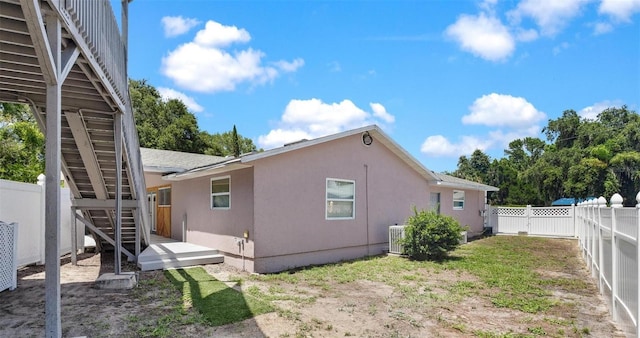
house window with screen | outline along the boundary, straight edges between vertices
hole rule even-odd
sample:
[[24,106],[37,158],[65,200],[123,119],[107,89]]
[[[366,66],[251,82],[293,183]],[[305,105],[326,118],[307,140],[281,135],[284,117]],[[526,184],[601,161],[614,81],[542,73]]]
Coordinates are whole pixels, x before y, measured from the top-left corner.
[[326,181],[326,219],[330,220],[347,219],[355,219],[355,181],[349,180],[334,179],[328,178]]
[[159,194],[158,201],[158,206],[160,207],[164,207],[171,206],[171,188],[159,188],[158,191],[158,196]]
[[215,178],[211,179],[211,209],[230,209],[230,177],[223,177],[221,178]]
[[453,209],[456,210],[462,210],[464,209],[465,197],[465,192],[463,191],[454,190],[453,193]]

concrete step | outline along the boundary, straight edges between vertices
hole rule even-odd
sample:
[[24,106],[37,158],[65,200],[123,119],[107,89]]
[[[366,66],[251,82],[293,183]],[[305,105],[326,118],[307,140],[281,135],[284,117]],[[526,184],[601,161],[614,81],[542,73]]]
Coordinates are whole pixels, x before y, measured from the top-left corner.
[[186,258],[196,256],[215,255],[220,254],[218,250],[184,242],[170,242],[164,243],[153,244],[147,247],[139,256],[138,261],[140,262],[153,261],[161,259],[169,259]]
[[143,261],[139,261],[138,265],[142,271],[158,270],[160,269],[177,268],[207,264],[216,264],[223,263],[224,259],[224,255],[218,254],[208,254],[206,255],[202,255],[187,257],[167,258]]

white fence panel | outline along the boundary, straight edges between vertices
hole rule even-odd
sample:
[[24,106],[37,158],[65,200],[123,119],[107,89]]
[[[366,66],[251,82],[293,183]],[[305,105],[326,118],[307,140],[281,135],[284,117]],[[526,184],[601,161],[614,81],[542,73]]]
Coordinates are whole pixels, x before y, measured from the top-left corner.
[[493,233],[506,234],[513,234],[526,233],[532,235],[543,236],[566,237],[572,237],[576,236],[574,213],[575,215],[574,207],[570,206],[566,207],[491,207],[490,223],[493,228]]
[[606,200],[602,197],[597,200],[588,201],[579,204],[576,214],[577,233],[579,234],[579,244],[585,260],[594,277],[598,279],[599,290],[609,299],[613,318],[628,334],[636,337],[640,336],[639,314],[640,310],[640,296],[638,290],[639,283],[640,253],[638,230],[640,226],[640,192],[637,196],[638,205],[634,208],[622,208],[622,196],[616,194],[611,199],[611,207],[606,207]]
[[44,209],[43,190],[41,186],[34,184],[0,180],[0,220],[9,223],[15,222],[19,225],[17,252],[17,262],[18,266],[22,266],[34,263],[44,263],[44,216],[42,212]]
[[528,223],[528,217],[526,208],[508,207],[496,207],[495,212],[497,216],[497,226],[494,231],[495,232],[506,234],[517,234],[520,232],[528,232],[529,228]]
[[530,208],[529,230],[529,234],[536,235],[550,236],[569,237],[575,236],[574,207],[540,207]]
[[[22,266],[35,263],[44,264],[44,245],[45,211],[44,186],[42,185],[0,180],[0,221],[18,223],[17,265]],[[61,221],[60,256],[70,253],[72,248],[71,230],[72,226],[71,217],[71,197],[69,188],[61,188]],[[77,229],[78,247],[82,247],[84,239],[84,225],[78,224]]]

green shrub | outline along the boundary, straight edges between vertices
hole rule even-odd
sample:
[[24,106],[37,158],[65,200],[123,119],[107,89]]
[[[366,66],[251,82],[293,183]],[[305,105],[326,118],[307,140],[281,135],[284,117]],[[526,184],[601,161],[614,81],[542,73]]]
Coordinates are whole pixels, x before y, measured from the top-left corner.
[[400,242],[403,246],[404,253],[413,259],[420,260],[437,260],[442,259],[459,245],[461,237],[461,232],[466,230],[456,220],[449,216],[440,215],[433,211],[418,210],[414,208],[415,215],[410,217],[407,221],[404,238]]

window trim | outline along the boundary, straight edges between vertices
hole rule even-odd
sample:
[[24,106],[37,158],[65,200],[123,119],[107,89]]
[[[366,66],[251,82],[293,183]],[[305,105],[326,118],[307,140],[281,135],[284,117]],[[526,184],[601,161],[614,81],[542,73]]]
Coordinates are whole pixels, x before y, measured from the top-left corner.
[[[466,197],[466,192],[463,190],[453,190],[452,199],[453,203],[452,208],[453,206],[453,210],[464,210],[465,201]],[[462,193],[462,199],[457,199],[455,198],[456,192]],[[456,206],[456,202],[462,202],[462,206]]]
[[[209,205],[211,210],[227,210],[231,209],[231,176],[229,175],[225,175],[227,176],[211,177],[209,186],[210,192],[210,203]],[[213,193],[212,190],[212,185],[213,181],[220,181],[224,180],[227,179],[228,181],[229,190],[228,192],[218,193]],[[229,206],[227,207],[214,207],[213,203],[214,197],[215,196],[228,196],[229,198]]]
[[[326,178],[325,183],[325,220],[331,221],[336,220],[354,220],[356,216],[356,184],[355,180],[344,179],[334,178]],[[347,182],[353,184],[353,199],[344,199],[328,198],[328,192],[327,190],[329,181],[334,181]],[[352,217],[329,217],[328,212],[328,205],[330,201],[346,201],[352,203]]]
[[[163,187],[159,187],[157,190],[157,207],[161,208],[170,207],[172,206],[171,201],[172,197],[171,186],[167,186]],[[169,195],[170,203],[168,204],[161,204],[162,196],[162,191],[166,191],[167,190],[169,191]]]

